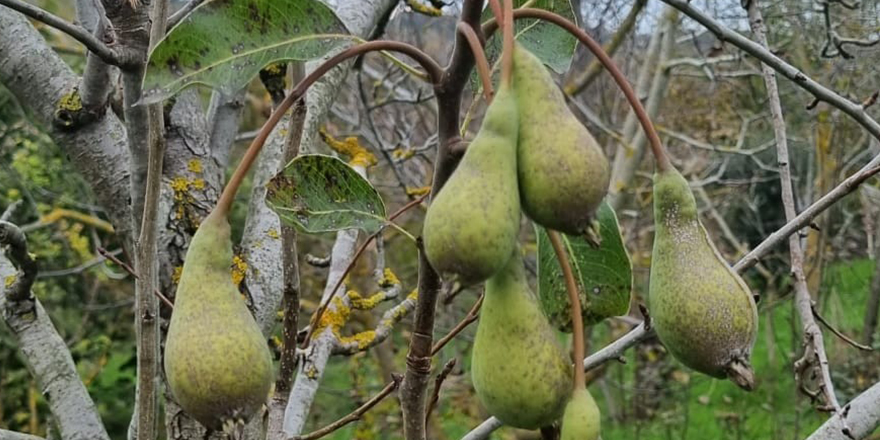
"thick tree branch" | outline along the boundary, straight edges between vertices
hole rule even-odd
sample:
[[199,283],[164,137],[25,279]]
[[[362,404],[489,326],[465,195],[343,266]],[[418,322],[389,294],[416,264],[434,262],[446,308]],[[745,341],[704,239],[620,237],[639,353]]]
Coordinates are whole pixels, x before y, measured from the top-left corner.
[[[404,428],[404,439],[409,440],[426,440],[425,422],[426,392],[430,379],[434,322],[437,300],[441,286],[440,278],[420,249],[419,259],[418,303],[415,311],[413,329],[406,361],[407,366],[403,382],[400,387],[400,397]],[[459,142],[459,117],[462,91],[474,66],[474,59],[466,39],[461,33],[456,33],[455,47],[449,64],[440,83],[434,88],[438,106],[438,125],[439,143],[432,185],[432,194],[437,194],[454,170],[461,157],[461,152],[450,148]],[[476,0],[465,0],[462,6],[461,21],[471,26],[480,37],[480,18],[484,1]]]
[[[52,127],[59,101],[68,96],[78,84],[78,78],[50,47],[24,16],[6,8],[0,8],[0,80],[15,96],[18,101],[32,112],[40,123],[47,127]],[[115,116],[111,113],[75,130],[67,131],[52,129],[49,134],[53,140],[65,153],[78,171],[90,185],[99,203],[105,210],[116,232],[125,243],[126,251],[132,254],[134,235],[132,231],[130,206],[128,202],[129,190],[128,156],[124,128]]]
[[30,287],[37,269],[28,254],[24,235],[16,226],[2,221],[0,225],[0,251],[8,247],[9,251],[0,254],[0,315],[11,330],[26,364],[40,386],[41,393],[46,397],[62,438],[73,440],[110,440],[101,421],[96,408],[78,374],[67,346],[58,333],[38,299],[29,290],[23,295],[14,295],[4,287],[9,279],[14,279],[10,288]]
[[[880,383],[877,383],[852,400],[844,406],[842,413],[836,414],[828,420],[807,438],[807,440],[849,440],[866,438],[880,426]],[[844,425],[849,428],[849,433],[845,433],[842,429]]]
[[44,440],[43,438],[27,434],[11,431],[0,429],[0,439],[7,440]]

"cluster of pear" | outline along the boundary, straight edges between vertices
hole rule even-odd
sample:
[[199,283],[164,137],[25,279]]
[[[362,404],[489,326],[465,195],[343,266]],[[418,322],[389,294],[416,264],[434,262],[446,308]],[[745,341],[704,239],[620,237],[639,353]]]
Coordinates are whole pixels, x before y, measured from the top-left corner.
[[431,204],[425,218],[423,234],[425,252],[433,267],[445,276],[455,276],[466,285],[485,281],[485,294],[473,349],[472,376],[476,392],[486,410],[508,425],[525,429],[537,429],[563,418],[563,439],[592,440],[599,436],[599,410],[585,388],[573,392],[572,364],[528,285],[517,240],[522,212],[540,226],[580,236],[590,229],[595,211],[607,191],[610,175],[608,162],[594,138],[570,111],[561,92],[542,62],[520,44],[514,46],[511,85],[502,81],[477,134],[457,168]]

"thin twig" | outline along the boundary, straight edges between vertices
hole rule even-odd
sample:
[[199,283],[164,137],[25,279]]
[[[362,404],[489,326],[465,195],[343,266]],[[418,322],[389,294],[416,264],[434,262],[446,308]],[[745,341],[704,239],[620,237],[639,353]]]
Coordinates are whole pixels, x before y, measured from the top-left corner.
[[70,36],[80,42],[90,51],[94,53],[108,64],[123,67],[126,65],[116,51],[112,49],[97,38],[86,29],[82,27],[69,22],[40,8],[20,0],[0,0],[0,5],[6,6],[27,16],[59,30]]
[[171,15],[168,19],[167,25],[167,29],[171,29],[179,23],[191,12],[197,7],[202,4],[206,0],[191,0]]
[[438,352],[450,341],[469,325],[477,320],[479,311],[483,302],[484,296],[480,295],[466,316],[451,330],[443,337],[436,342],[432,348],[431,353],[432,356]]
[[512,83],[513,53],[514,47],[514,33],[513,10],[513,5],[512,0],[504,0],[503,9],[503,13],[504,17],[502,26],[503,40],[501,64],[501,87],[510,87]]
[[348,424],[359,420],[361,416],[378,404],[386,397],[395,391],[398,387],[402,378],[398,375],[393,375],[394,380],[385,386],[379,393],[352,412],[332,423],[324,427],[305,435],[293,436],[288,440],[315,440],[325,436],[343,427]]
[[439,400],[439,396],[442,385],[445,380],[451,372],[457,362],[456,358],[452,358],[445,364],[443,368],[438,374],[435,379],[434,389],[428,403],[425,416],[425,420],[426,426],[434,408]]
[[[118,265],[135,278],[139,278],[138,274],[134,270],[133,268],[116,257],[113,253],[108,251],[102,247],[97,248],[98,253],[114,263]],[[173,310],[173,303],[164,295],[158,290],[154,290],[154,294],[166,305]]]
[[841,339],[847,343],[860,350],[867,351],[873,351],[872,347],[858,343],[846,335],[841,332],[829,323],[819,312],[816,308],[815,302],[811,302],[811,310],[813,315],[816,319],[833,333]]

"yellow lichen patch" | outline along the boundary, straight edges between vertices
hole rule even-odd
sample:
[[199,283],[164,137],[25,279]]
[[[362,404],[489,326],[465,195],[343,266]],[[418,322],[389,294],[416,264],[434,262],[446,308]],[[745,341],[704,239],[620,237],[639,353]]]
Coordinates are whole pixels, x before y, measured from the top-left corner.
[[364,298],[357,292],[351,289],[348,293],[352,308],[358,310],[371,310],[381,303],[385,296],[383,293],[376,293],[367,298]]
[[81,235],[84,227],[82,223],[74,223],[73,225],[66,227],[63,233],[67,239],[71,249],[75,251],[78,256],[83,260],[90,259],[92,256],[90,249],[89,239],[85,236]]
[[334,307],[330,307],[326,309],[317,325],[314,333],[319,334],[325,329],[329,327],[335,335],[339,336],[339,331],[347,322],[350,316],[351,310],[339,297],[333,297],[333,303]]
[[237,286],[243,281],[246,275],[248,266],[244,259],[238,255],[233,256],[233,264],[231,270],[231,274],[233,283]]
[[390,268],[384,268],[383,278],[378,282],[379,286],[385,288],[401,284],[401,283],[397,276],[393,272]]
[[366,147],[362,146],[356,137],[348,137],[343,140],[339,140],[330,135],[323,127],[319,130],[319,134],[324,142],[332,149],[340,154],[347,155],[350,159],[349,164],[353,166],[360,166],[364,168],[377,164],[377,159]]
[[310,366],[306,372],[307,377],[312,380],[317,378],[318,376],[318,371],[314,366]]
[[17,278],[16,275],[10,275],[5,278],[4,283],[6,288],[10,288],[15,282]]
[[413,300],[417,300],[418,298],[418,289],[416,288],[417,289],[413,289],[409,295],[408,294],[407,299]]
[[76,112],[82,110],[83,107],[81,97],[77,88],[74,88],[71,92],[66,94],[62,96],[58,103],[58,110],[63,110],[71,112]]
[[270,238],[275,239],[279,239],[280,237],[280,235],[277,229],[273,228],[272,228],[267,231],[267,234]]
[[[189,192],[191,189],[202,190],[206,187],[204,179],[199,178],[191,179],[181,176],[179,176],[172,179],[169,185],[173,192],[173,198],[175,201],[175,211],[177,219],[183,219],[186,213],[186,205],[191,203],[195,200]],[[201,163],[197,166],[201,169]],[[192,223],[197,223],[194,219]],[[191,160],[190,165],[193,165]]]
[[368,330],[354,334],[355,335],[340,338],[339,342],[344,345],[347,345],[351,343],[356,343],[359,349],[364,349],[368,347],[376,338],[376,332],[372,330]]
[[414,156],[415,151],[411,149],[397,148],[392,153],[393,158],[397,159],[402,161],[410,158]]
[[205,183],[204,179],[198,178],[191,181],[192,188],[200,190],[205,188]]
[[178,266],[174,267],[171,279],[173,284],[177,285],[179,283],[183,268],[183,266]]
[[55,208],[40,218],[40,223],[45,224],[51,224],[63,218],[69,218],[104,231],[109,232],[115,231],[110,223],[93,216],[86,214],[77,211],[59,208]]
[[422,3],[418,0],[407,0],[407,5],[411,7],[414,11],[425,15],[432,16],[442,16],[442,11],[438,8],[428,5]]
[[190,172],[197,173],[201,173],[202,171],[202,164],[201,160],[197,159],[192,159],[188,162],[187,166],[187,168]]
[[429,186],[424,186],[422,187],[414,188],[408,187],[406,190],[407,195],[412,196],[421,196],[426,194],[431,191],[431,187]]

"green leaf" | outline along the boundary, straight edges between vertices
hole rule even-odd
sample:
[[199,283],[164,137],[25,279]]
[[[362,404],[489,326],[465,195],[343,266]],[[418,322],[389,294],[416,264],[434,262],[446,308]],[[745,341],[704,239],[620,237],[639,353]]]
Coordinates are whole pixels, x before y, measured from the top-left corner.
[[[515,23],[515,39],[557,73],[564,73],[569,69],[577,42],[576,38],[563,29],[551,23],[534,19],[517,19]],[[553,12],[570,20],[576,22],[575,16],[569,0],[536,0],[528,7],[536,9],[542,9]],[[490,64],[496,61],[501,52],[501,32],[497,31],[487,44],[486,51]],[[485,8],[482,20],[484,22],[492,17],[491,8]],[[514,0],[514,8],[522,7],[528,0]]]
[[[598,210],[597,215],[601,245],[597,248],[589,244],[584,238],[560,234],[567,249],[574,274],[578,283],[579,295],[582,306],[585,325],[593,325],[608,317],[624,315],[628,311],[633,280],[631,263],[620,233],[615,213],[608,203],[603,201]],[[557,258],[544,228],[536,225],[538,256],[538,288],[541,305],[550,322],[561,330],[571,332],[570,305],[564,280]]]
[[316,154],[298,156],[267,184],[267,204],[286,223],[294,226],[302,232],[311,234],[357,228],[369,233],[376,232],[385,225],[386,209],[384,203],[376,189],[362,176],[342,160],[332,156]]
[[199,6],[168,33],[150,54],[143,87],[143,103],[158,102],[193,84],[204,84],[230,95],[244,86],[264,67],[280,60],[309,60],[321,57],[353,38],[328,6],[316,0],[209,0]]

